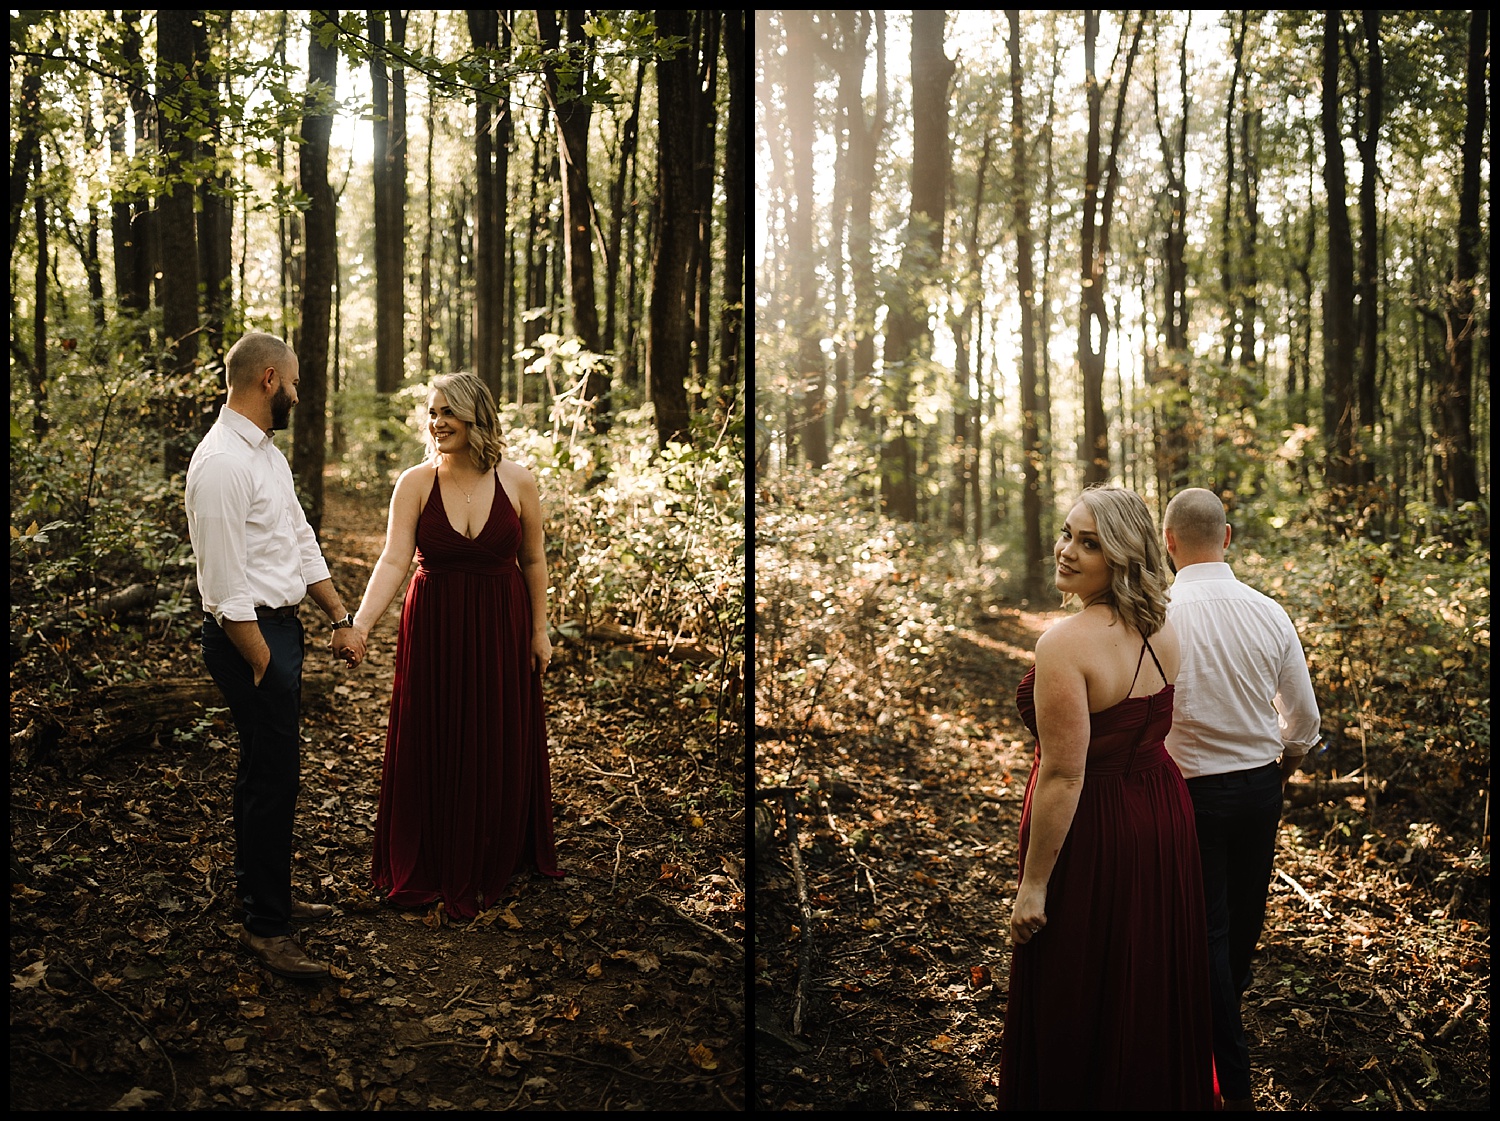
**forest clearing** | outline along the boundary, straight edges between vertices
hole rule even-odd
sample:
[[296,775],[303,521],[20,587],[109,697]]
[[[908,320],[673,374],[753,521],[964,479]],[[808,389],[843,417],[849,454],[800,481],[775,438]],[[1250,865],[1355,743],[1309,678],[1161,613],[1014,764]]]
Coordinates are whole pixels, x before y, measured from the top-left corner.
[[[294,881],[310,901],[335,903],[339,916],[308,931],[308,942],[336,964],[334,980],[317,986],[271,977],[235,947],[230,793],[235,735],[192,641],[175,634],[137,647],[138,676],[93,698],[107,708],[61,712],[24,686],[12,703],[58,722],[12,777],[11,1108],[20,1110],[741,1109],[745,1071],[743,988],[744,881],[741,746],[706,735],[698,700],[681,689],[694,664],[625,645],[565,642],[546,682],[561,881],[532,876],[472,923],[448,922],[442,907],[390,908],[370,893],[370,843],[389,706],[395,619],[385,620],[366,665],[349,673],[322,647],[310,652],[304,718],[304,761]],[[385,528],[374,494],[332,488],[325,547],[336,574],[354,574],[373,565]]]
[[[15,1111],[737,1109],[745,1108],[746,762],[745,709],[745,36],[741,12],[38,10],[11,14],[11,1108]],[[551,636],[544,690],[559,880],[524,872],[468,922],[438,904],[403,909],[380,900],[371,875],[401,607],[373,627],[363,665],[336,663],[326,643],[356,633],[313,593],[298,609],[305,632],[293,902],[334,906],[333,917],[295,930],[323,978],[289,981],[275,930],[253,931],[235,896],[245,837],[234,790],[242,735],[198,648],[208,596],[199,584],[185,469],[226,411],[266,431],[261,462],[290,471],[281,518],[318,546],[351,618],[381,553],[396,475],[424,460],[422,437],[476,453],[483,428],[511,476],[540,493],[540,507],[509,503],[532,547],[523,628]],[[441,437],[427,423],[434,374],[473,372],[499,416],[450,416]],[[249,334],[272,339],[249,413],[229,350]],[[538,743],[532,722],[480,742],[474,757],[518,757]],[[286,599],[246,599],[285,628]],[[524,678],[525,655],[501,668]]]
[[[1000,1054],[1006,1038],[1022,805],[1036,747],[1016,700],[1041,635],[1062,620],[1066,518],[1094,485],[1134,490],[1159,529],[1169,501],[1191,487],[1219,497],[1233,534],[1224,557],[1237,579],[1281,606],[1299,635],[1319,712],[1323,747],[1288,785],[1275,847],[1268,916],[1243,1002],[1255,1109],[1486,1110],[1490,1107],[1490,274],[1492,56],[1488,12],[1339,10],[757,10],[756,261],[755,625],[754,1108],[972,1110],[1003,1103]],[[1097,996],[1130,970],[1059,954],[1049,979],[1082,995],[1021,1044],[1020,1080],[1047,1066],[1057,1102],[1148,1081],[1124,1055],[1136,1010]],[[1075,895],[1076,932],[1159,912],[1122,903],[1116,878]],[[1107,1071],[1066,1061],[1085,1046]]]
[[[1007,921],[1016,886],[1017,828],[1035,743],[1018,718],[1014,693],[1041,632],[1062,616],[1053,599],[1028,604],[1002,591],[975,555],[935,556],[904,546],[899,533],[851,518],[804,478],[785,495],[763,486],[756,583],[758,630],[754,899],[755,1109],[993,1110],[1011,950]],[[1490,944],[1488,685],[1475,650],[1414,658],[1401,653],[1422,624],[1422,586],[1461,586],[1465,564],[1389,578],[1417,586],[1380,616],[1370,600],[1337,623],[1312,601],[1333,606],[1341,592],[1323,573],[1323,551],[1304,540],[1300,560],[1267,565],[1251,551],[1237,558],[1256,583],[1284,575],[1311,660],[1330,745],[1290,783],[1279,833],[1267,920],[1244,1006],[1258,1110],[1488,1110]]]

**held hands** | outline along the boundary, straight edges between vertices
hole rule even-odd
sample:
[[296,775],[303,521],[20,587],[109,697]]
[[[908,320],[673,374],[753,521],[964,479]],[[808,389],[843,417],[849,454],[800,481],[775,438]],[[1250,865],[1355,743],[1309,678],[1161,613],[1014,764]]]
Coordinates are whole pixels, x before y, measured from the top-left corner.
[[363,660],[366,644],[366,635],[356,627],[344,627],[333,631],[330,640],[330,646],[337,658],[341,658],[349,668],[354,668]]
[[1016,945],[1024,945],[1046,925],[1045,903],[1046,887],[1037,888],[1023,882],[1018,891],[1011,918],[1010,930],[1013,941]]

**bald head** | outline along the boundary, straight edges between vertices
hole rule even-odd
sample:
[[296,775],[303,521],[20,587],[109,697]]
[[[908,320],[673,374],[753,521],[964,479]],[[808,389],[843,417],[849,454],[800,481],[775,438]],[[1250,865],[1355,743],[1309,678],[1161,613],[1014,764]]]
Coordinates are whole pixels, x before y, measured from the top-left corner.
[[1195,563],[1223,561],[1229,535],[1223,503],[1213,492],[1202,488],[1190,488],[1180,492],[1169,501],[1163,519],[1163,531],[1169,554],[1178,568]]
[[268,368],[275,368],[282,376],[288,375],[290,364],[296,360],[293,350],[286,342],[276,336],[260,332],[249,332],[230,348],[225,358],[227,388],[231,391],[249,389],[255,385]]

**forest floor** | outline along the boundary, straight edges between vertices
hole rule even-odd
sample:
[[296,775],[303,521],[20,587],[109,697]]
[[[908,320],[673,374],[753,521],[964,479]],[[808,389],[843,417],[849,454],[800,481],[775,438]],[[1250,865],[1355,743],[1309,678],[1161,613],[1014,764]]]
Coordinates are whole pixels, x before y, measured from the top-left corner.
[[[994,1108],[1010,954],[1006,925],[1015,885],[1019,818],[1033,747],[1012,700],[1038,636],[1056,616],[1004,607],[952,632],[916,678],[897,682],[876,720],[829,705],[796,728],[757,727],[756,774],[781,776],[786,786],[758,792],[754,881],[754,1109],[962,1110]],[[1488,860],[1474,837],[1455,837],[1388,790],[1380,805],[1319,795],[1325,775],[1299,776],[1283,818],[1264,934],[1244,1008],[1251,1048],[1255,1104],[1261,1110],[1488,1110],[1490,1103]]]
[[[303,764],[293,882],[300,898],[337,904],[337,917],[302,932],[309,953],[334,965],[332,978],[311,984],[281,979],[263,968],[235,942],[230,799],[236,740],[190,638],[144,644],[134,679],[79,693],[69,711],[51,711],[48,746],[17,762],[16,731],[40,710],[42,692],[12,678],[10,1108],[16,1110],[744,1109],[746,1073],[744,741],[735,733],[718,743],[673,663],[625,649],[560,644],[546,684],[560,880],[527,877],[474,922],[450,922],[438,907],[404,910],[381,903],[369,890],[370,856],[400,603],[373,633],[367,662],[354,672],[335,668],[311,617],[303,709]],[[384,500],[329,486],[324,549],[345,599],[356,602],[384,539]]]

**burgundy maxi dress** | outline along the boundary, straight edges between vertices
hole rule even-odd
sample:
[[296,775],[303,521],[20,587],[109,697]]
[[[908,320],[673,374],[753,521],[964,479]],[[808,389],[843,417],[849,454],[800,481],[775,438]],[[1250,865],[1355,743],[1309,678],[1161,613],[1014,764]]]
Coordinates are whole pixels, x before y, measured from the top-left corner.
[[547,876],[557,876],[549,769],[540,675],[531,667],[532,604],[517,560],[522,524],[497,475],[494,500],[487,522],[475,538],[467,538],[451,526],[437,481],[418,521],[416,536],[417,569],[410,582],[401,614],[389,725],[374,843],[373,882],[394,904],[421,905],[442,899],[451,915],[468,919],[496,902],[516,871],[531,866]]
[[[1151,696],[1130,698],[1091,716],[1091,736],[1079,805],[1047,886],[1046,925],[1028,943],[1014,947],[1001,1055],[1000,1104],[1001,1109],[1213,1109],[1212,1033],[1205,909],[1192,803],[1181,774],[1163,745],[1172,720],[1173,686]],[[1020,833],[1020,863],[1024,869],[1031,828],[1032,801],[1043,744],[1039,744],[1025,798]],[[1017,702],[1024,724],[1036,735],[1033,668],[1017,688]]]

